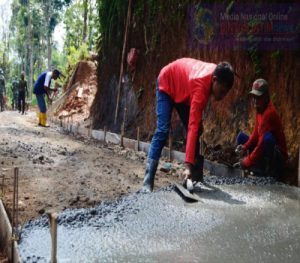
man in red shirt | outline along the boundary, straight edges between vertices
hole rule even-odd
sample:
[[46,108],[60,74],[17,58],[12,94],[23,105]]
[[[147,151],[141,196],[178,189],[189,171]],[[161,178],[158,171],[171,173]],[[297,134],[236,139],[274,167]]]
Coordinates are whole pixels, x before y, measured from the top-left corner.
[[288,157],[285,137],[282,124],[279,115],[278,115],[274,106],[270,99],[267,80],[261,79],[257,79],[253,84],[250,94],[253,99],[256,112],[256,118],[255,127],[250,137],[250,138],[242,132],[240,132],[237,138],[237,147],[236,152],[243,156],[245,156],[248,151],[249,153],[247,156],[234,166],[240,166],[245,169],[261,175],[279,177],[283,167]]
[[[234,81],[234,73],[231,65],[227,62],[222,62],[217,65],[190,58],[181,58],[169,64],[162,69],[157,80],[156,97],[157,127],[154,135],[152,139],[147,161],[142,192],[151,192],[153,189],[155,175],[162,150],[168,137],[172,112],[173,108],[176,109],[187,131],[186,157],[185,160],[186,169],[184,173],[185,180],[192,178],[192,172],[193,168],[203,166],[203,159],[201,160],[199,153],[199,138],[200,126],[202,119],[202,114],[211,95],[217,100],[222,100],[231,88]],[[199,178],[203,177],[203,170],[201,175],[195,176]]]

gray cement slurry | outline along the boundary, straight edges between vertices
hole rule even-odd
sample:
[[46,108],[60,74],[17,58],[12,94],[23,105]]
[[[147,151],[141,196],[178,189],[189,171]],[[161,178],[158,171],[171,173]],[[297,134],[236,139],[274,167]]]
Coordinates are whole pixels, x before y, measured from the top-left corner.
[[[219,185],[211,183],[213,178],[209,178],[210,184],[203,187],[201,192],[197,193],[204,202],[192,203],[185,203],[172,187],[157,191],[151,194],[134,194],[113,202],[103,202],[94,208],[74,210],[66,210],[60,214],[58,230],[58,262],[86,263],[101,262],[208,262],[281,262],[299,262],[300,254],[300,189],[279,184],[272,184],[272,180],[261,180],[259,183],[245,180],[245,185],[236,184],[232,185],[222,184],[227,182],[214,179]],[[50,262],[51,245],[47,218],[44,216],[39,219],[29,222],[24,226],[19,248],[23,262]],[[234,183],[231,178],[227,183]]]

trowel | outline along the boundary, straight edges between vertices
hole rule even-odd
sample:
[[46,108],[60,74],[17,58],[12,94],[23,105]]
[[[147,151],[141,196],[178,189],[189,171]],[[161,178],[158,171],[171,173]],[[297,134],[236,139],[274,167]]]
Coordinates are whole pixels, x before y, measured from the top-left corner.
[[194,187],[193,183],[191,179],[187,179],[184,183],[183,185],[176,183],[175,184],[176,189],[179,194],[185,201],[190,202],[196,202],[201,201],[201,200],[198,195],[194,194]]

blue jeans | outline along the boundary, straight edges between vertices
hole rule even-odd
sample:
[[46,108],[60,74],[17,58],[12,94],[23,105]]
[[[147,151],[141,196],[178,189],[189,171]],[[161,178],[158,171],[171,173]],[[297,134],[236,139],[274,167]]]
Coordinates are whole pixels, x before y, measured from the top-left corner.
[[37,103],[40,111],[42,113],[46,113],[47,110],[44,96],[46,95],[43,94],[36,94]]
[[[190,107],[183,103],[178,104],[174,103],[170,96],[163,92],[159,91],[158,86],[158,81],[157,79],[156,96],[156,101],[157,127],[153,136],[148,154],[148,158],[158,161],[160,158],[163,147],[164,147],[169,135],[169,131],[170,127],[173,108],[175,108],[187,132],[188,127]],[[197,139],[195,158],[199,158],[199,153],[200,145]]]

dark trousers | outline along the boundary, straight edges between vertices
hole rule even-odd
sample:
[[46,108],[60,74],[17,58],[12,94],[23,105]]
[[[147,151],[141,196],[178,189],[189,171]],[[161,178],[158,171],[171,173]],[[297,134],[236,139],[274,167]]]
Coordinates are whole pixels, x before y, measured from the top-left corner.
[[[168,138],[171,121],[172,112],[174,107],[176,109],[181,120],[187,132],[188,128],[190,108],[188,105],[181,103],[182,104],[177,104],[173,102],[169,95],[163,92],[159,91],[157,84],[156,95],[156,99],[157,127],[153,136],[148,154],[148,158],[156,160],[159,160],[161,155],[162,150]],[[200,146],[199,140],[197,140],[195,156],[195,160],[200,158],[199,150]],[[199,137],[200,135],[200,128],[199,130]]]
[[4,111],[4,96],[2,92],[0,90],[0,110],[3,111]]
[[25,109],[25,92],[21,91],[19,92],[18,101],[18,107],[20,113],[21,111],[24,115]]

